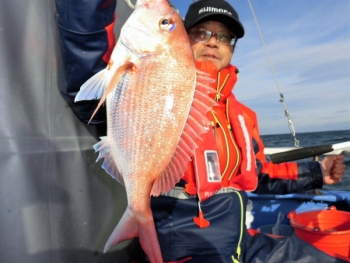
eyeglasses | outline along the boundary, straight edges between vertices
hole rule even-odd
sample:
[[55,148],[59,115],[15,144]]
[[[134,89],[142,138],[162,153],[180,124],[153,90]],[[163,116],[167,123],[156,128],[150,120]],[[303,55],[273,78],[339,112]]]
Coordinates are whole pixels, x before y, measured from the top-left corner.
[[216,41],[221,44],[224,45],[229,45],[234,46],[238,38],[234,35],[223,32],[214,33],[208,30],[202,29],[194,29],[189,32],[189,34],[190,38],[195,41],[198,42],[205,42],[209,41],[212,36],[216,36]]

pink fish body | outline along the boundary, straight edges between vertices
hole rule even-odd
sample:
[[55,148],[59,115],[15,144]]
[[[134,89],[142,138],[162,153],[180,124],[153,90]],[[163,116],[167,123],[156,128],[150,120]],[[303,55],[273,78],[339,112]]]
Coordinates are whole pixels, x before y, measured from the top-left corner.
[[180,16],[170,7],[166,0],[138,0],[134,11],[124,25],[107,68],[95,75],[84,84],[76,97],[76,101],[102,98],[100,105],[106,100],[107,114],[107,136],[94,146],[95,150],[100,152],[97,160],[104,158],[102,167],[126,188],[128,206],[123,216],[104,247],[106,251],[112,246],[124,240],[138,237],[142,247],[152,263],[163,262],[150,206],[150,195],[156,196],[171,189],[183,175],[194,152],[200,134],[205,133],[208,122],[205,116],[212,101],[208,95],[208,87],[200,82],[211,81],[203,74],[196,72],[195,63],[187,35]]

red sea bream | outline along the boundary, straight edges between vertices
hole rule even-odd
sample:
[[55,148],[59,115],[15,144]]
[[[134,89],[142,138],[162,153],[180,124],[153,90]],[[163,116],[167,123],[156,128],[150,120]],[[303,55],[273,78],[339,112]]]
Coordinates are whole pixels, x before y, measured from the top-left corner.
[[99,107],[106,101],[107,113],[107,136],[93,147],[99,152],[98,160],[104,158],[102,167],[126,188],[128,206],[123,216],[104,247],[106,251],[112,246],[124,240],[138,237],[142,247],[152,263],[163,262],[150,206],[150,197],[169,191],[183,175],[199,141],[199,135],[206,132],[207,120],[205,116],[214,102],[208,95],[209,88],[205,85],[211,80],[204,74],[196,71],[194,59],[189,40],[180,16],[170,7],[166,0],[138,0],[134,11],[124,25],[107,67],[95,75],[82,86],[75,101],[100,99]]

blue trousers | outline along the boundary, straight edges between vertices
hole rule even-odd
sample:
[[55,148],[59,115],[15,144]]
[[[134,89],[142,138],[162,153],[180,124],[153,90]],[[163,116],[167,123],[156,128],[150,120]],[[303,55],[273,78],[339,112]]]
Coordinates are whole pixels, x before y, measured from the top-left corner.
[[187,257],[192,257],[186,263],[234,263],[238,262],[247,263],[305,263],[312,262],[327,263],[344,262],[346,261],[329,256],[311,245],[301,240],[295,236],[276,238],[261,233],[251,236],[247,231],[245,225],[245,210],[247,198],[245,192],[238,192],[217,194],[202,203],[201,206],[205,218],[210,221],[210,226],[206,228],[200,228],[194,223],[193,218],[198,216],[198,204],[196,198],[180,199],[166,196],[154,197],[151,202],[154,218],[164,262],[176,262]]

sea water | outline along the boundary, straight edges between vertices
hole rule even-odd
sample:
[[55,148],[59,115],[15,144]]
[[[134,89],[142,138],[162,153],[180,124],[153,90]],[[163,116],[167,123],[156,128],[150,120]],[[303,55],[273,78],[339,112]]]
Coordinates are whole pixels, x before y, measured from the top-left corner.
[[[297,133],[296,137],[300,142],[300,147],[306,147],[322,145],[332,145],[338,143],[350,141],[350,130],[343,130],[339,131],[327,131],[319,132],[301,133]],[[275,135],[263,135],[261,136],[264,143],[265,147],[294,147],[294,137],[290,134],[279,134]],[[350,191],[350,157],[345,157],[344,162],[347,165],[345,173],[341,182],[335,185],[327,185],[323,187],[323,189],[342,190],[346,190]],[[312,158],[308,158],[306,159],[298,160],[298,162],[312,161]],[[319,159],[320,161],[325,157],[320,155]]]

